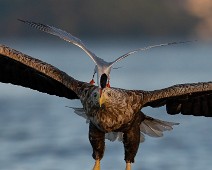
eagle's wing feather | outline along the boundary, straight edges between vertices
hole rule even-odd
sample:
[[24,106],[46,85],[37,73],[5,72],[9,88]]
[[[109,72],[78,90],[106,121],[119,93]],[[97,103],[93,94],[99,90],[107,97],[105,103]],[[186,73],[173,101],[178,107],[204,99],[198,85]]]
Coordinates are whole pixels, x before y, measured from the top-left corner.
[[69,99],[77,99],[79,98],[76,91],[78,87],[86,83],[76,80],[70,76],[51,65],[34,58],[15,50],[0,44],[0,82],[9,83],[26,87],[42,92],[47,93],[51,95],[56,95],[61,97],[65,97]]
[[180,113],[185,115],[204,116],[208,117],[212,117],[212,82],[203,82],[201,83],[181,84],[172,86],[170,87],[159,90],[151,91],[140,91],[143,97],[143,102],[144,106],[158,107],[163,106],[165,105],[168,114],[176,114]]

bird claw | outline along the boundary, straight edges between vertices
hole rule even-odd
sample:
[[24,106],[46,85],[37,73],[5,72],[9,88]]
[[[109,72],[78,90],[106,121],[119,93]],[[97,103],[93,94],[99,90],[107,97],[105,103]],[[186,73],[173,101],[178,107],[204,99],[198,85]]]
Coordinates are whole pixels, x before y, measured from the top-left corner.
[[109,88],[111,87],[109,82],[105,85]]
[[126,169],[124,170],[131,170],[131,163],[126,163]]
[[95,164],[93,168],[93,170],[100,170],[100,160],[96,160]]
[[90,82],[90,84],[94,85],[95,83],[96,82],[92,79]]

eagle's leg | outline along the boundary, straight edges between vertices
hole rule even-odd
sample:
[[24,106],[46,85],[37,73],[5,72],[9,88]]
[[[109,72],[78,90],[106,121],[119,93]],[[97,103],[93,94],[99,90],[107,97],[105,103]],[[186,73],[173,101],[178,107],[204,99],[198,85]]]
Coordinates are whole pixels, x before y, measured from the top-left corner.
[[100,170],[100,161],[102,158],[104,154],[105,144],[105,133],[101,131],[94,125],[92,124],[94,123],[90,122],[89,129],[89,140],[91,144],[93,149],[93,153],[92,155],[95,160],[95,164],[93,168],[93,170]]
[[140,142],[140,126],[142,119],[142,117],[140,113],[137,113],[135,119],[132,124],[130,128],[123,132],[123,141],[125,152],[126,170],[131,170],[131,163],[134,163],[134,159],[138,150]]

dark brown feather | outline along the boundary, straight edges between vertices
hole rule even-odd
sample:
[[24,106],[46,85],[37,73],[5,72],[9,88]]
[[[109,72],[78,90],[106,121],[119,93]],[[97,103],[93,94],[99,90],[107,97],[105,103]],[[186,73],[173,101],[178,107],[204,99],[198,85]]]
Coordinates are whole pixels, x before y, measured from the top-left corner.
[[159,90],[144,92],[142,92],[144,96],[144,106],[158,107],[162,106],[166,106],[167,113],[172,115],[181,113],[181,114],[185,115],[204,116],[208,117],[212,117],[212,82],[208,82],[206,83],[202,83],[184,84],[172,86],[171,87]]
[[10,48],[0,44],[0,81],[4,83],[9,83],[33,89],[45,93],[62,97],[65,97],[69,99],[80,99],[76,93],[77,89],[85,83],[76,80],[66,74],[58,69],[51,65],[29,56]]

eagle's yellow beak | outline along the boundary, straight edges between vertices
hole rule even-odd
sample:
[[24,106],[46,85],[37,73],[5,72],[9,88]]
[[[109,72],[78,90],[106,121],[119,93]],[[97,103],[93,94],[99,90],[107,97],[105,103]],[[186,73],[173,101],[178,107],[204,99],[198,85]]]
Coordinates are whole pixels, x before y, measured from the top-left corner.
[[99,101],[100,106],[101,108],[103,103],[104,104],[106,100],[104,94],[100,96]]

